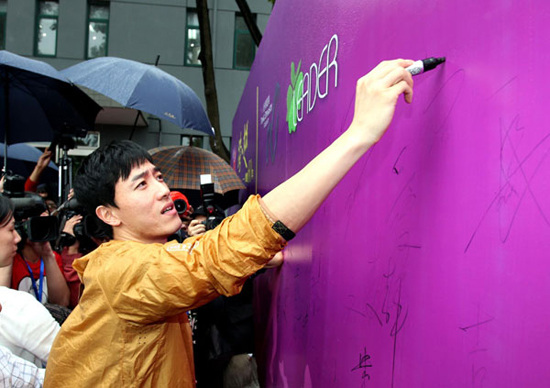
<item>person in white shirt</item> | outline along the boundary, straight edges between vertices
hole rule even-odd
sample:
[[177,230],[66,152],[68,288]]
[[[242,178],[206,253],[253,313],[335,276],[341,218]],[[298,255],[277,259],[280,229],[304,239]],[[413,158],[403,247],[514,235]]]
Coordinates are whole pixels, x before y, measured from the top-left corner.
[[0,195],[0,386],[11,387],[40,387],[43,383],[46,364],[53,341],[60,328],[47,309],[30,294],[9,288],[11,279],[11,267],[20,237],[15,230],[13,214],[13,205],[7,197]]
[[60,327],[48,310],[31,295],[25,292],[12,289],[0,286],[0,302],[2,309],[0,312],[0,345],[9,349],[13,354],[29,361],[40,367],[45,367],[51,347]]

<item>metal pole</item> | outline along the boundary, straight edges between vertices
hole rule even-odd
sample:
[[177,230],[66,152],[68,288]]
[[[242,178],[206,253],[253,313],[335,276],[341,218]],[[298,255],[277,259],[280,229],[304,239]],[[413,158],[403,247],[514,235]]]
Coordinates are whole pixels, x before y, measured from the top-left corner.
[[5,105],[4,103],[5,109],[5,117],[4,138],[4,166],[3,168],[5,173],[7,173],[8,146],[8,129],[10,124],[9,115],[9,77],[8,70],[4,67],[3,72],[4,70],[4,78],[5,80],[4,85]]

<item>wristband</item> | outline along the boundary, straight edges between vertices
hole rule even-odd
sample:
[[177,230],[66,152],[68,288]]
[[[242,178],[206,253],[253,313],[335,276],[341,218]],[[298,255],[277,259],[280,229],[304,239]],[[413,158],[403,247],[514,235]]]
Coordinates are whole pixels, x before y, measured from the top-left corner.
[[295,237],[295,233],[287,227],[282,222],[278,220],[272,225],[272,229],[275,231],[282,237],[287,241],[289,241]]

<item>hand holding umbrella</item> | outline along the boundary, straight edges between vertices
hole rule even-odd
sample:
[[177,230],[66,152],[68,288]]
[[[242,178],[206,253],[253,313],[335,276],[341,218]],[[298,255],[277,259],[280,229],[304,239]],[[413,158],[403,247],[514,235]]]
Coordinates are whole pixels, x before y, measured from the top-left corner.
[[32,183],[36,184],[38,183],[41,176],[44,171],[48,166],[51,160],[52,156],[52,152],[48,149],[46,149],[42,155],[39,158],[30,176],[29,175],[29,180],[33,182]]

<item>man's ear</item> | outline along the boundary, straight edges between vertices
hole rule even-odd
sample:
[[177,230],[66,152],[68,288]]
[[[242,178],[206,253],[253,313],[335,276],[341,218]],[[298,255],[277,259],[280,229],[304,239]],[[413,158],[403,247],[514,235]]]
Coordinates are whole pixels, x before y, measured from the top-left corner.
[[96,214],[99,219],[108,225],[112,226],[113,227],[118,226],[121,224],[121,220],[118,218],[116,213],[112,207],[110,206],[101,205],[96,208]]

